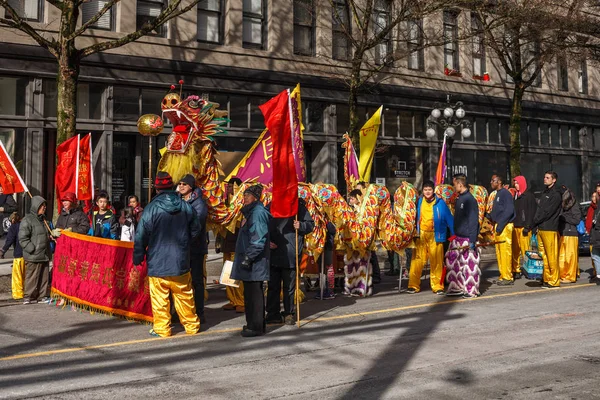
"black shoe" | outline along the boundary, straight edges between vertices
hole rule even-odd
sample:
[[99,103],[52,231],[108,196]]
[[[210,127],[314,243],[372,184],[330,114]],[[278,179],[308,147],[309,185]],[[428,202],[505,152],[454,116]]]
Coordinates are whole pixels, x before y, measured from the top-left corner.
[[202,316],[198,316],[199,320],[201,324],[206,324],[206,318],[203,314]]
[[268,324],[282,324],[284,321],[283,317],[280,315],[278,316],[267,317],[265,321]]
[[247,329],[243,330],[242,329],[241,336],[244,337],[256,337],[264,335],[266,333]]
[[497,285],[502,286],[509,286],[514,284],[514,281],[504,280],[498,280],[497,283]]
[[513,275],[513,279],[516,280],[521,279],[522,277],[522,273],[520,272],[515,272]]

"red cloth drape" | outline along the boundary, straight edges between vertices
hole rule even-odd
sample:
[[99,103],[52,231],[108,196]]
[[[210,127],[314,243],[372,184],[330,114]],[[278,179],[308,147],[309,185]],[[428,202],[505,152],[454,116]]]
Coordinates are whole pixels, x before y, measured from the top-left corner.
[[298,183],[292,145],[289,102],[289,94],[286,89],[278,95],[259,107],[264,116],[267,129],[271,132],[273,147],[273,184],[272,199],[270,211],[273,217],[290,217],[297,214],[298,206]]

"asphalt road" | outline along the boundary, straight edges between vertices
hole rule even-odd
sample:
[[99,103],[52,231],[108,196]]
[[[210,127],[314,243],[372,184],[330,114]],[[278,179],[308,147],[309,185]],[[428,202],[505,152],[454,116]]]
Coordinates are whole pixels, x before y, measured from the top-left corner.
[[[147,336],[149,327],[118,319],[41,305],[24,306],[0,302],[0,398],[87,399],[187,398],[218,399],[465,399],[600,399],[597,382],[600,371],[600,315],[597,311],[598,286],[587,283],[587,274],[583,272],[579,283],[545,291],[533,282],[519,280],[515,286],[501,287],[485,282],[483,296],[472,301],[437,296],[426,290],[416,295],[400,294],[394,289],[398,284],[389,278],[380,285],[375,296],[365,299],[341,297],[328,301],[310,300],[302,306],[303,327],[271,326],[267,336],[245,340],[238,335],[244,320],[240,315],[218,309],[226,301],[222,289],[212,287],[207,312],[208,324],[203,325],[201,335],[187,336],[180,330],[173,338],[157,339]],[[492,263],[485,263],[485,276],[489,282],[498,275]],[[589,257],[581,261],[582,270],[589,268]]]

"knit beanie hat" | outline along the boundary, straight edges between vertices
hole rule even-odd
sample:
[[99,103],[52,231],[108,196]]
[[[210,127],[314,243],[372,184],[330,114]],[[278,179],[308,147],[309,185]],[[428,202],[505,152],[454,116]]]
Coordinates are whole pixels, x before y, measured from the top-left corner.
[[180,179],[180,182],[182,182],[190,186],[192,189],[196,187],[195,182],[195,178],[193,175],[189,174],[186,175]]
[[159,171],[156,176],[155,183],[155,188],[158,190],[172,190],[173,188],[173,182],[172,178],[168,173],[163,171]]
[[252,195],[258,200],[262,199],[261,198],[262,193],[263,189],[262,185],[259,184],[248,187],[244,192],[244,194],[248,193]]
[[74,204],[77,203],[77,199],[75,193],[71,192],[65,192],[61,197],[61,201],[69,201]]

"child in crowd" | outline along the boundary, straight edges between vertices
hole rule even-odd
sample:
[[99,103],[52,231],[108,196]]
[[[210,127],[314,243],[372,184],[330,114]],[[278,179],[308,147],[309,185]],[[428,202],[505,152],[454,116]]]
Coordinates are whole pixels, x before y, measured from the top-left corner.
[[117,239],[119,224],[113,213],[109,208],[109,199],[107,194],[102,193],[97,197],[96,204],[99,210],[93,212],[92,222],[90,230],[87,235],[89,235],[102,238]]
[[136,220],[135,211],[133,207],[125,207],[122,211],[121,235],[120,238],[121,241],[132,242],[134,241]]
[[11,287],[13,299],[19,300],[23,298],[23,289],[25,273],[25,266],[23,256],[23,251],[18,240],[18,233],[19,231],[21,218],[17,212],[13,212],[9,218],[11,225],[8,231],[6,241],[3,247],[0,251],[0,258],[5,259],[5,254],[11,246],[14,246],[13,258],[12,277]]

